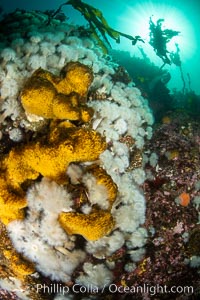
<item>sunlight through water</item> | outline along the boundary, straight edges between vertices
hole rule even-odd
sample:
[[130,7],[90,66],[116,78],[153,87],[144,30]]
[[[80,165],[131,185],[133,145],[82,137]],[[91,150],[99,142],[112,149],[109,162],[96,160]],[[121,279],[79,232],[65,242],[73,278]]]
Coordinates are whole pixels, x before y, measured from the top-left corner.
[[[146,43],[141,45],[150,57],[152,59],[156,59],[154,51],[150,50],[149,39],[149,20],[151,16],[154,23],[156,23],[158,19],[164,19],[164,22],[162,24],[162,29],[171,29],[175,31],[180,31],[179,35],[172,38],[170,42],[167,44],[167,48],[170,52],[175,50],[175,43],[178,43],[181,51],[181,57],[183,62],[187,59],[191,57],[195,52],[197,47],[193,30],[192,24],[188,21],[187,17],[183,12],[172,6],[166,3],[159,3],[155,4],[150,1],[145,1],[132,6],[128,6],[121,16],[119,16],[118,21],[120,24],[120,29],[133,35],[140,35]],[[127,49],[128,43],[126,47],[126,51]],[[128,46],[131,48],[131,45]]]

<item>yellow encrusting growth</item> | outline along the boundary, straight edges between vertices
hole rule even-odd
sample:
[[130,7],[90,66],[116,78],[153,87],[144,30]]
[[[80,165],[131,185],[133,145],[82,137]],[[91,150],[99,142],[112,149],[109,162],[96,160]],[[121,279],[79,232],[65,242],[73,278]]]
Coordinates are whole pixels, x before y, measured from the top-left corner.
[[99,155],[106,149],[106,143],[99,133],[92,130],[88,130],[81,128],[71,127],[67,128],[62,126],[52,131],[53,138],[48,139],[45,143],[40,141],[31,143],[11,150],[7,157],[4,159],[3,163],[6,170],[5,172],[7,181],[7,183],[17,189],[20,188],[20,185],[27,180],[35,180],[40,175],[47,177],[59,183],[60,183],[66,180],[66,169],[70,162],[79,162],[92,161],[98,159]]
[[23,259],[21,255],[17,253],[15,253],[17,252],[13,249],[9,250],[4,250],[3,253],[4,257],[9,261],[9,267],[12,271],[18,278],[22,278],[35,272],[35,269],[33,264]]
[[79,120],[83,122],[88,122],[91,118],[93,114],[93,109],[86,106],[86,100],[88,89],[93,79],[92,72],[89,67],[78,62],[70,62],[65,66],[61,72],[61,76],[56,76],[49,72],[40,68],[34,72],[30,78],[27,81],[21,92],[21,101],[23,106],[27,113],[33,114],[51,119],[58,119]]
[[23,208],[26,207],[27,203],[23,194],[16,191],[11,191],[11,190],[5,179],[4,175],[2,173],[0,180],[0,220],[6,225],[10,222],[16,219],[23,219],[24,217],[24,212]]
[[14,220],[24,218],[24,209],[27,205],[22,188],[22,184],[28,181],[37,179],[39,175],[47,177],[59,183],[65,183],[67,178],[66,173],[67,166],[72,162],[81,162],[97,160],[99,156],[106,148],[106,143],[99,133],[94,131],[76,127],[69,122],[65,121],[55,127],[52,127],[48,136],[45,141],[41,140],[16,147],[9,152],[1,161],[2,175],[0,181],[0,219],[5,225]]
[[115,224],[112,216],[110,212],[108,211],[93,209],[93,211],[89,214],[84,214],[76,212],[61,212],[58,219],[62,227],[69,235],[76,234],[82,235],[85,239],[93,241],[98,239],[110,233],[112,230]]
[[17,253],[8,235],[8,233],[5,225],[0,221],[0,234],[1,238],[0,249],[0,278],[4,278],[16,276],[20,279],[24,279],[26,276],[35,272],[34,264],[27,260],[20,254]]

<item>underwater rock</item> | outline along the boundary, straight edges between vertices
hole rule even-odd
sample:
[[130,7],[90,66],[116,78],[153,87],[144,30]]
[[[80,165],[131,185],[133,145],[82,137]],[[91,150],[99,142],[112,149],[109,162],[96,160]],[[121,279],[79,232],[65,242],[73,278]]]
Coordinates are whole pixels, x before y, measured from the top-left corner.
[[[9,291],[14,289],[19,298],[45,299],[45,295],[39,295],[34,288],[33,282],[47,282],[51,284],[58,280],[63,285],[69,287],[78,282],[82,273],[86,284],[92,279],[99,288],[112,281],[116,284],[119,278],[116,274],[125,272],[127,264],[132,265],[144,255],[147,232],[141,228],[145,220],[145,199],[140,187],[145,178],[142,163],[142,153],[145,141],[152,136],[153,117],[147,101],[133,83],[126,80],[118,74],[118,65],[104,54],[86,29],[53,19],[47,27],[48,17],[45,13],[33,11],[29,12],[18,10],[5,18],[1,28],[3,34],[1,73],[1,97],[4,105],[2,111],[3,116],[2,121],[3,135],[14,127],[23,131],[24,138],[11,146],[1,154],[2,192],[10,200],[14,196],[19,195],[15,202],[17,209],[13,213],[9,205],[4,221],[15,249],[34,264],[37,280],[33,280],[35,275],[27,275],[24,283],[16,273],[13,281],[7,276],[0,280],[0,286]],[[134,159],[139,163],[132,169]],[[34,125],[42,121],[42,127]],[[100,278],[98,269],[103,269]],[[91,267],[86,270],[88,260]],[[138,150],[141,154],[133,157]]]

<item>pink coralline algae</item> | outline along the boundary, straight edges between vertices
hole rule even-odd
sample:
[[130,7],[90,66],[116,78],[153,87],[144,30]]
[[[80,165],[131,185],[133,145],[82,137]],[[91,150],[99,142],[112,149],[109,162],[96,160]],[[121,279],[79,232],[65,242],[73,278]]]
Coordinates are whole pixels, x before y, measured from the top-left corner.
[[[153,137],[146,147],[149,150],[157,154],[158,160],[155,167],[149,164],[146,167],[147,172],[151,173],[151,177],[144,182],[143,189],[144,187],[147,203],[146,221],[145,225],[149,232],[154,231],[150,234],[146,249],[146,253],[143,259],[135,270],[127,276],[127,280],[133,284],[165,285],[169,288],[172,286],[193,286],[194,298],[199,292],[199,281],[198,268],[191,268],[188,263],[193,255],[200,256],[199,237],[198,212],[192,201],[195,197],[200,195],[200,191],[195,186],[200,179],[199,165],[200,161],[198,139],[193,137],[200,134],[200,126],[186,115],[184,116],[177,114],[170,116],[171,122],[168,124],[162,124],[155,129]],[[180,294],[168,295],[167,294],[161,295],[158,294],[150,297],[150,299],[198,299],[192,298],[190,294],[184,296]],[[191,200],[187,206],[183,206],[177,201],[177,197],[183,193],[187,193]],[[176,150],[176,155],[175,159],[170,159],[165,152],[172,153]],[[142,295],[138,295],[136,299],[144,299]]]

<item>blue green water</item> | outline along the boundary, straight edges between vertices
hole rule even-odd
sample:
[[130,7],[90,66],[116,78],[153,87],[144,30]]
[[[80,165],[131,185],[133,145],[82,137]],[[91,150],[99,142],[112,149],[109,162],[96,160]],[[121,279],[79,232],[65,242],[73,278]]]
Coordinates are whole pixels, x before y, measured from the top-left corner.
[[[140,35],[144,40],[146,44],[140,43],[133,47],[128,40],[122,38],[120,44],[112,43],[112,48],[129,51],[132,56],[141,57],[141,53],[138,49],[138,46],[141,46],[152,62],[159,67],[162,65],[162,60],[156,56],[152,48],[149,44],[148,33],[149,17],[152,16],[156,20],[160,18],[165,18],[164,26],[167,28],[180,31],[179,36],[171,41],[169,48],[170,51],[174,51],[176,42],[179,44],[183,73],[186,85],[186,89],[189,89],[188,73],[190,77],[190,87],[195,93],[200,94],[200,86],[199,81],[200,73],[199,69],[200,63],[200,53],[198,50],[198,44],[200,40],[200,28],[199,24],[200,6],[200,1],[196,0],[191,1],[187,0],[183,1],[180,0],[176,1],[171,0],[167,1],[163,1],[153,0],[149,1],[117,0],[113,1],[103,0],[86,0],[85,2],[101,10],[106,19],[111,27],[117,30],[133,35]],[[55,9],[66,1],[60,0],[41,1],[13,0],[2,0],[0,4],[6,12],[11,11],[17,8],[24,9],[36,9],[40,10]],[[180,75],[180,70],[174,64],[166,66],[171,75],[171,79],[167,85],[171,90],[175,88],[182,90],[183,82]],[[63,8],[63,10],[71,22],[78,24],[87,24],[82,16],[71,7],[68,6]]]

